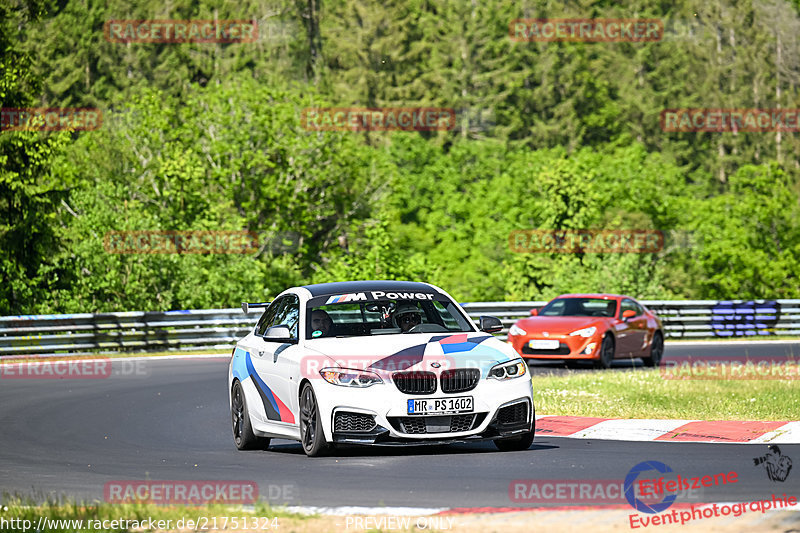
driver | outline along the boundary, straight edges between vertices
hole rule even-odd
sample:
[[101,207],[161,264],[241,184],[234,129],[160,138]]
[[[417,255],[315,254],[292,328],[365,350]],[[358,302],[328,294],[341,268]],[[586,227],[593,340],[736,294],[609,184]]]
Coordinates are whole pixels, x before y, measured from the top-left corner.
[[312,312],[311,317],[311,326],[315,334],[318,330],[320,333],[314,336],[316,337],[329,335],[331,329],[333,324],[329,315],[325,310],[317,309]]
[[421,312],[416,305],[410,302],[403,302],[398,304],[392,318],[393,325],[400,328],[404,334],[416,326],[422,323],[422,319]]

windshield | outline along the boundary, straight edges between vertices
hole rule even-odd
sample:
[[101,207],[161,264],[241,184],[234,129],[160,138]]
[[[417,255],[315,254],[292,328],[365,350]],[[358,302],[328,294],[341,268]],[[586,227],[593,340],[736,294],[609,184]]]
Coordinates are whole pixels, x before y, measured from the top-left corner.
[[369,300],[361,302],[327,303],[332,297],[317,298],[309,302],[307,309],[306,338],[369,336],[391,334],[475,332],[471,322],[463,316],[454,303],[441,296],[426,295],[431,299],[409,300],[393,299]]
[[585,298],[576,297],[572,298],[559,298],[552,301],[542,308],[538,315],[541,316],[584,316],[611,317],[615,316],[617,303],[616,300],[611,300],[600,298]]

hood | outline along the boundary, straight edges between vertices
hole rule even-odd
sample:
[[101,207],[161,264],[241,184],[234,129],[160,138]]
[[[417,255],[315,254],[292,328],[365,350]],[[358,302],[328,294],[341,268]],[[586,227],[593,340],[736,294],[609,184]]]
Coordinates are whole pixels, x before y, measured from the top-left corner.
[[519,320],[516,325],[529,333],[536,333],[544,331],[553,334],[568,334],[576,330],[600,324],[609,319],[609,317],[556,316],[555,316],[535,316]]
[[400,334],[363,337],[313,339],[305,342],[305,351],[323,359],[323,364],[335,367],[375,371],[380,373],[409,370],[444,370],[450,368],[480,368],[483,376],[487,375],[489,369],[496,364],[519,358],[518,354],[507,344],[486,333],[475,332],[471,333]]

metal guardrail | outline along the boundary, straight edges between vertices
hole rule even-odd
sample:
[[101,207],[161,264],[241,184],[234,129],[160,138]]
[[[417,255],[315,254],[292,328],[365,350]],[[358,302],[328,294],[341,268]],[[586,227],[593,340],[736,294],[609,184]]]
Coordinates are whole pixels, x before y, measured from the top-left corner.
[[[658,315],[662,322],[667,338],[715,338],[787,336],[800,335],[800,300],[779,300],[746,301],[738,300],[729,301],[707,300],[641,300],[640,302]],[[530,301],[526,302],[482,302],[461,304],[474,319],[483,314],[493,315],[501,319],[504,325],[503,335],[507,334],[507,328],[520,318],[528,316],[531,309],[543,307],[547,301]]]
[[[256,310],[247,315],[240,308],[228,309],[196,310],[160,312],[131,312],[84,314],[0,316],[0,356],[75,354],[82,355],[108,352],[173,350],[230,349],[236,340],[246,335],[256,322],[260,312]],[[722,338],[739,337],[766,338],[777,335],[786,336],[800,335],[800,300],[740,301],[718,301],[714,300],[646,301],[640,302],[661,316],[667,338]],[[544,301],[522,302],[473,302],[461,304],[476,322],[480,315],[492,315],[501,319],[504,328],[499,337],[504,339],[508,329],[517,319],[529,316],[530,309],[544,306]]]

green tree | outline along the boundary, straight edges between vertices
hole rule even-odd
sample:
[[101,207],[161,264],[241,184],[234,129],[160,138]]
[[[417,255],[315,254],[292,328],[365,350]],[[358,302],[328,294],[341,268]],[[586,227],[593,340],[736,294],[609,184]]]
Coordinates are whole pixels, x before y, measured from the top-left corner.
[[[120,310],[134,308],[172,309],[176,308],[234,306],[243,298],[263,299],[311,276],[327,251],[338,246],[339,238],[349,226],[368,216],[380,194],[379,187],[386,166],[380,152],[363,146],[356,136],[305,131],[300,124],[300,111],[315,99],[289,90],[270,89],[248,79],[238,83],[197,87],[181,99],[150,89],[130,99],[128,112],[110,113],[103,129],[80,138],[58,162],[57,172],[79,183],[70,198],[70,213],[63,213],[64,236],[70,251],[59,258],[61,264],[72,269],[74,281],[61,287],[53,306],[60,309]],[[250,230],[261,236],[263,247],[256,253],[241,255],[118,255],[104,251],[104,236],[111,231],[140,231],[145,230]],[[275,241],[285,236],[292,237],[287,245]]]
[[710,199],[696,202],[691,224],[699,245],[694,249],[692,266],[703,298],[797,298],[800,293],[798,281],[800,274],[800,206],[791,180],[776,163],[770,165],[741,167],[730,179],[730,191]]
[[[65,183],[49,169],[50,161],[67,142],[68,134],[50,134],[33,131],[0,131],[0,251],[0,314],[25,313],[48,297],[48,290],[61,274],[51,261],[53,253],[59,246],[54,227],[54,217],[60,201],[65,195]],[[0,3],[0,108],[9,109],[28,107],[35,104],[40,81],[31,71],[32,58],[18,47],[18,30],[43,15],[43,2],[29,1],[12,5]]]

